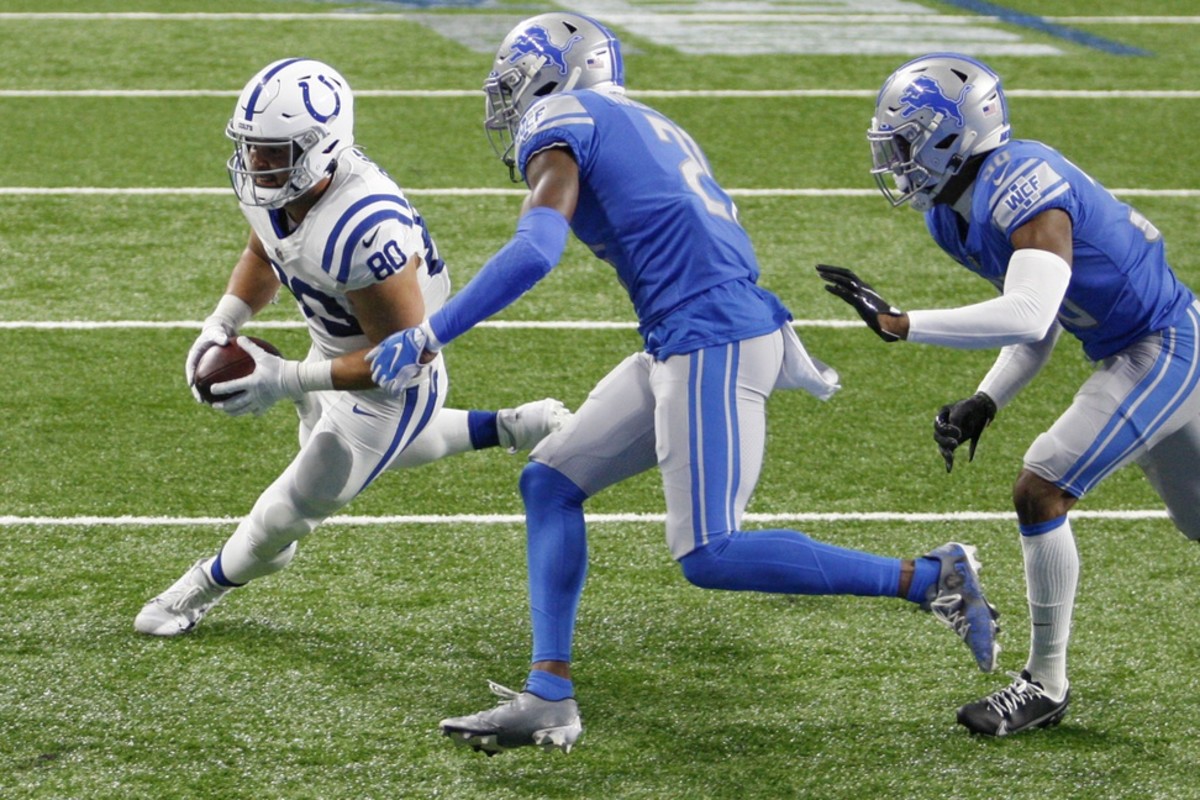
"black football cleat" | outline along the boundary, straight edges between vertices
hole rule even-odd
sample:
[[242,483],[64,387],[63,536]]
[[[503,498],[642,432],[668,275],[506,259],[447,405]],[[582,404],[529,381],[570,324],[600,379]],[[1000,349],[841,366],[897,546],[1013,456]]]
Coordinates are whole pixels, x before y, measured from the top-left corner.
[[978,701],[959,707],[956,720],[974,733],[998,737],[1014,734],[1030,729],[1047,727],[1059,724],[1066,714],[1070,698],[1069,686],[1060,701],[1050,698],[1039,683],[1032,681],[1030,674],[1024,670],[1018,675],[1010,673],[1014,679],[1010,685]]

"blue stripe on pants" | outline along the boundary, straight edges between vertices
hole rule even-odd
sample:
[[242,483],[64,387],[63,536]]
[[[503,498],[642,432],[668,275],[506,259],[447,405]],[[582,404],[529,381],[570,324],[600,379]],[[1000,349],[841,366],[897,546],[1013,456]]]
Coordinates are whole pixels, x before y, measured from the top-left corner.
[[1197,350],[1197,340],[1200,329],[1200,317],[1194,304],[1188,310],[1185,323],[1164,333],[1162,348],[1154,365],[1117,408],[1108,422],[1072,469],[1065,474],[1059,485],[1080,498],[1124,462],[1138,448],[1145,445],[1200,384],[1200,363]]
[[738,342],[704,349],[689,355],[688,401],[689,415],[689,448],[691,480],[693,536],[696,546],[704,546],[712,536],[735,531],[735,504],[740,476],[740,443],[737,415],[737,379],[740,351]]

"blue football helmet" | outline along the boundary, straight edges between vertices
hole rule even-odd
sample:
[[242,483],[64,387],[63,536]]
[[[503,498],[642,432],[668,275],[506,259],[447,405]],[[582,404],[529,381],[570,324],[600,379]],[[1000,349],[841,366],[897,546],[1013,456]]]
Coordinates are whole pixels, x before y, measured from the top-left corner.
[[517,25],[504,39],[497,53],[492,70],[483,86],[486,98],[485,129],[497,155],[512,169],[515,162],[513,147],[522,116],[536,100],[548,94],[576,89],[597,89],[611,91],[624,91],[623,63],[619,42],[609,30],[596,20],[574,13],[552,12],[530,18]]
[[937,53],[920,57],[901,66],[885,82],[877,98],[875,114],[867,137],[871,148],[873,165],[871,172],[881,192],[895,207],[905,203],[920,211],[928,211],[947,182],[961,170],[970,157],[987,152],[1008,141],[1010,134],[1007,106],[999,76],[986,65],[966,56],[950,53]]
[[[312,59],[292,58],[273,62],[252,78],[242,91],[225,133],[236,145],[227,165],[232,185],[240,201],[247,205],[278,209],[304,194],[332,170],[339,154],[354,144],[353,130],[354,108],[353,95],[345,79],[332,67]],[[270,169],[255,168],[251,151],[257,147],[289,148],[292,156],[286,165]]]

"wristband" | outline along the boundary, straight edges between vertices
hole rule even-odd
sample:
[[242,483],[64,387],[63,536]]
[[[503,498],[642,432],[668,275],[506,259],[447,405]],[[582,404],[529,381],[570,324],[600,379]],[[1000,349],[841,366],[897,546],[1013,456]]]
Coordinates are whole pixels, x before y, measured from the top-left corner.
[[250,305],[236,295],[228,293],[223,295],[214,310],[206,320],[206,324],[213,322],[229,328],[236,333],[253,317],[253,310]]
[[297,362],[296,376],[298,389],[302,393],[307,392],[331,390],[334,388],[332,373],[333,360],[310,361]]
[[419,327],[425,338],[425,343],[423,349],[432,353],[437,353],[445,345],[437,337],[434,333],[429,319],[426,319]]

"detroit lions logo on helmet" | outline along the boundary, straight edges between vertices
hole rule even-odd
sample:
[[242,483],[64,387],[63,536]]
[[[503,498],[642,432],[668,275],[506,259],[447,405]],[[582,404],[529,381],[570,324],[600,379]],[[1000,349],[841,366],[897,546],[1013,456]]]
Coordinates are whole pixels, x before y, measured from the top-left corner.
[[555,65],[561,75],[568,75],[568,68],[565,56],[576,43],[583,40],[584,36],[576,35],[572,36],[563,47],[556,46],[550,38],[549,32],[544,26],[536,25],[514,38],[511,44],[511,52],[507,59],[508,64],[514,63],[526,55],[542,55]]
[[909,106],[901,113],[905,119],[923,108],[954,119],[960,129],[964,124],[964,118],[960,109],[967,95],[974,86],[970,84],[964,86],[958,98],[953,99],[945,95],[937,81],[929,76],[922,75],[914,79],[901,95],[900,102]]

